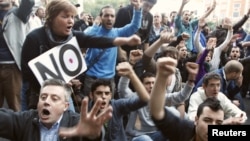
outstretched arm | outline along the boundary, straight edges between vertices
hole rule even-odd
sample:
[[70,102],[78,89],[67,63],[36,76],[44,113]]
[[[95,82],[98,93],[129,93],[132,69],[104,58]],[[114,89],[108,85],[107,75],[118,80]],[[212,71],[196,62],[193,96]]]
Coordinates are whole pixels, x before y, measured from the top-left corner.
[[142,101],[148,102],[150,97],[149,96],[149,95],[142,83],[134,71],[131,65],[127,62],[121,62],[123,63],[119,63],[116,68],[117,72],[120,76],[125,76],[129,78],[133,86],[139,97]]
[[183,10],[184,6],[191,0],[182,0],[182,3],[179,10],[177,14],[180,16],[182,15]]
[[139,36],[135,35],[133,35],[129,37],[117,37],[113,40],[113,44],[116,46],[120,46],[125,45],[133,46],[141,44],[141,40]]
[[165,115],[164,109],[165,103],[165,98],[166,88],[167,78],[174,73],[175,73],[177,62],[177,61],[169,57],[161,57],[163,58],[159,58],[157,62],[157,69],[156,80],[154,86],[152,90],[149,104],[150,108],[150,112],[154,119],[159,120],[163,119]]
[[88,112],[88,98],[84,98],[82,102],[80,120],[76,126],[69,128],[60,128],[59,132],[59,136],[63,137],[64,139],[70,137],[78,136],[85,137],[89,139],[95,139],[99,137],[100,137],[103,124],[112,117],[112,107],[110,106],[105,110],[102,112],[98,114],[99,108],[101,106],[102,100],[100,99],[98,99],[95,103],[94,107],[92,108],[90,112]]
[[202,30],[202,28],[205,24],[205,20],[203,19],[199,19],[198,28],[195,33],[194,38],[194,45],[195,43],[194,47],[196,47],[196,49],[198,52],[198,54],[202,53],[204,49],[204,48],[200,42],[200,34]]
[[214,9],[215,9],[216,5],[216,0],[213,0],[212,6],[208,8],[208,9],[205,13],[200,19],[204,19],[209,16]]

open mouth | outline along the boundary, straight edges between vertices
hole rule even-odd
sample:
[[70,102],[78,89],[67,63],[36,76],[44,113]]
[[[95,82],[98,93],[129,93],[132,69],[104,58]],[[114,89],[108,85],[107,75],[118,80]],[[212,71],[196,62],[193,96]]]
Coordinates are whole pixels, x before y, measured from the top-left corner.
[[101,104],[101,108],[105,108],[106,104],[106,102],[104,100]]
[[50,111],[46,109],[43,109],[42,112],[43,115],[50,115]]
[[67,26],[67,30],[68,28],[69,30],[73,27],[71,26]]

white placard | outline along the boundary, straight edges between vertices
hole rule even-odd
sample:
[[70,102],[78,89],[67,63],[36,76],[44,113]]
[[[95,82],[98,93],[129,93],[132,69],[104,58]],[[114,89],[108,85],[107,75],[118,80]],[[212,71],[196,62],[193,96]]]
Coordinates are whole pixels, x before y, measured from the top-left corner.
[[28,64],[41,86],[44,81],[45,80],[51,78],[55,78],[63,80],[66,82],[70,82],[69,81],[85,71],[87,68],[86,63],[75,37],[73,37],[70,41],[62,45],[54,47],[37,57],[31,60]]

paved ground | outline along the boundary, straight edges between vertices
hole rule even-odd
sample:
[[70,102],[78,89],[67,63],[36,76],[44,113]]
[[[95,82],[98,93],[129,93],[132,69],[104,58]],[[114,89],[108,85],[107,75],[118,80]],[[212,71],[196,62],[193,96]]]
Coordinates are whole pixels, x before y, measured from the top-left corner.
[[[245,112],[247,113],[248,119],[246,123],[244,124],[249,125],[250,125],[250,96],[246,96],[246,98],[244,98],[244,100],[246,108]],[[1,138],[0,137],[0,141],[10,141],[8,140]]]

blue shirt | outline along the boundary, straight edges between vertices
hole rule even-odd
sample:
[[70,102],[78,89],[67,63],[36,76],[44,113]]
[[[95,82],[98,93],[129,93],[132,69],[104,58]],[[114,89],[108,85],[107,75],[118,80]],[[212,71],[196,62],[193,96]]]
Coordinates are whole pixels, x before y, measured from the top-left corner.
[[39,121],[40,133],[40,140],[43,141],[56,141],[58,140],[58,136],[59,124],[62,118],[62,116],[61,116],[58,121],[54,124],[53,124],[51,128],[49,129],[46,127]]
[[[85,34],[90,35],[100,36],[111,37],[115,38],[116,37],[128,37],[134,34],[140,27],[141,26],[142,12],[141,10],[134,10],[133,18],[130,24],[128,24],[125,26],[121,28],[117,28],[107,29],[103,26],[99,26],[95,25],[92,26],[87,28],[84,32]],[[115,75],[115,70],[117,55],[117,47],[113,46],[115,47],[105,49],[105,51],[99,59],[86,73],[87,75],[92,76],[99,78],[104,78],[109,79],[114,77]],[[91,66],[90,65],[100,53],[104,49],[100,49],[96,47],[97,48],[88,48],[85,59],[86,61],[87,66]]]

